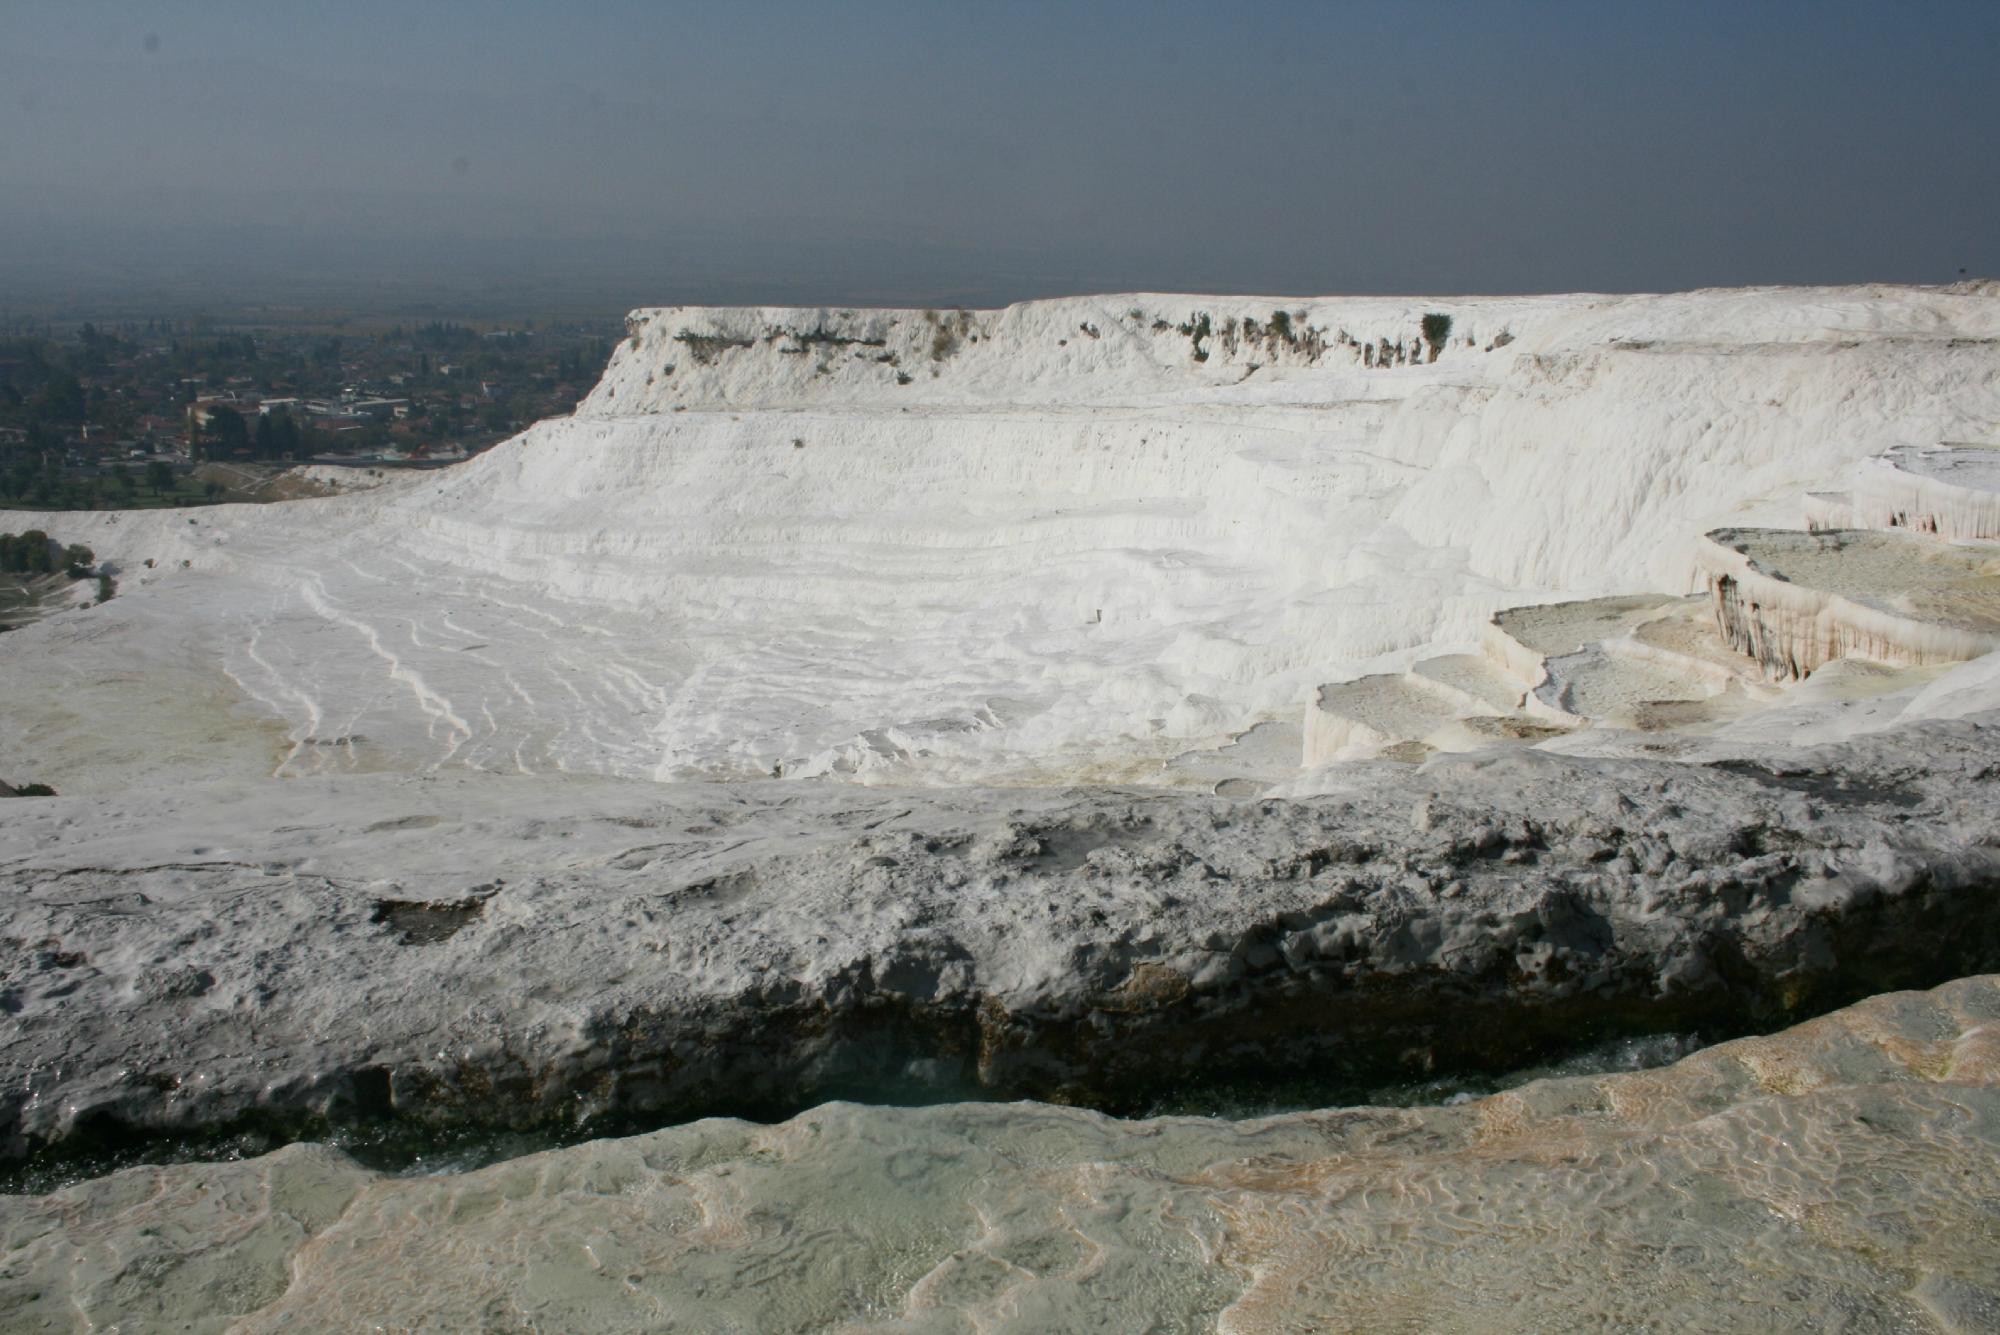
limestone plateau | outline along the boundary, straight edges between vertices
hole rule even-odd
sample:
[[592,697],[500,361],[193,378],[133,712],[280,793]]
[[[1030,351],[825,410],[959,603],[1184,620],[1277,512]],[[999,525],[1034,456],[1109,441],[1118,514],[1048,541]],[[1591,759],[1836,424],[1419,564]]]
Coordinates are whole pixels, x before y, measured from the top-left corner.
[[[271,505],[0,517],[91,548],[118,581],[110,602],[48,600],[0,642],[0,776],[61,794],[0,799],[0,1147],[19,1194],[0,1197],[0,1327],[10,1329],[1572,1330],[2000,1330],[2000,288],[1972,285],[1447,300],[1095,296],[981,311],[642,309],[585,403],[458,467]],[[381,1136],[469,1150],[444,1174],[363,1161]],[[1584,1048],[1671,1065],[1515,1082]],[[1407,1106],[1273,1107],[1394,1085]],[[1440,1103],[1452,1079],[1506,1091]],[[1233,1114],[1158,1116],[1203,1098]]]

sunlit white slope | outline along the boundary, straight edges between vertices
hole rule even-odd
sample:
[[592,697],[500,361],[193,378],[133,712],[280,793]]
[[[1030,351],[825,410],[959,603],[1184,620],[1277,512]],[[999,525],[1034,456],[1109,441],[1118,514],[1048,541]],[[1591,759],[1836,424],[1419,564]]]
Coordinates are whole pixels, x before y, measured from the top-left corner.
[[[469,464],[378,492],[293,505],[201,511],[198,525],[76,516],[76,537],[137,566],[94,636],[38,626],[86,659],[127,635],[209,644],[255,707],[282,721],[285,769],[450,764],[654,775],[847,774],[894,781],[1145,779],[1167,755],[1267,718],[1296,719],[1311,688],[1440,643],[1466,643],[1494,607],[1555,594],[1686,589],[1694,538],[1718,524],[1798,523],[1800,496],[1888,446],[1986,438],[2000,420],[2000,297],[1979,289],[1772,290],[1645,297],[1300,300],[1127,296],[1028,303],[995,313],[680,309],[637,312],[601,383],[574,417],[541,424]],[[1430,363],[1417,330],[1428,310],[1453,316],[1452,339]]]

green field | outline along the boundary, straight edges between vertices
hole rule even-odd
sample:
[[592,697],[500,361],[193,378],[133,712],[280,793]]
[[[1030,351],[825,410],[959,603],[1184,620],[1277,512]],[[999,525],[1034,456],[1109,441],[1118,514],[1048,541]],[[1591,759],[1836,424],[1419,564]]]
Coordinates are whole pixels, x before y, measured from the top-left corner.
[[67,481],[44,503],[23,497],[0,497],[0,508],[26,511],[115,510],[196,506],[242,499],[225,492],[212,498],[203,483],[185,474],[177,474],[174,486],[161,494],[141,485],[129,494],[114,485],[105,484],[92,493],[76,480]]

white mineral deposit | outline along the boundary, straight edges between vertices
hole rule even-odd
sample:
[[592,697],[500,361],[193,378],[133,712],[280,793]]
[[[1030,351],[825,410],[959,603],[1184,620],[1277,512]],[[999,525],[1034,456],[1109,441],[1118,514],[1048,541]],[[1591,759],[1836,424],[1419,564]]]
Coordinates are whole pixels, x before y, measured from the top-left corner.
[[[315,467],[306,500],[0,517],[93,548],[118,596],[48,601],[0,639],[0,758],[61,796],[0,800],[0,1155],[0,1327],[10,1330],[1997,1330],[2000,1305],[2000,286],[1972,284],[1455,299],[1091,296],[985,309],[641,308],[582,404],[454,467],[386,476]],[[1377,361],[1437,311],[1453,321],[1442,355]]]

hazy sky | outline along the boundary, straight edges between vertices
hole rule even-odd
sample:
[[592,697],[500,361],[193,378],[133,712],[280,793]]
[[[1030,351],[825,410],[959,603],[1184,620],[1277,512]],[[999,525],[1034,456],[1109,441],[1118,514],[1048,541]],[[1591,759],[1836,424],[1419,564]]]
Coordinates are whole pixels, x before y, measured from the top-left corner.
[[1719,283],[1951,279],[2000,271],[2000,3],[1737,0],[1726,3],[1178,3],[591,2],[550,3],[0,0],[0,303],[98,286],[310,283],[383,292],[438,282],[575,292],[619,306],[664,300],[993,301],[1062,291],[1146,288],[1298,293],[1665,289]]

